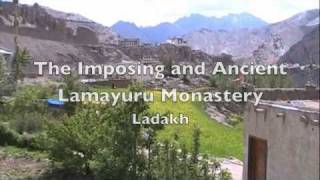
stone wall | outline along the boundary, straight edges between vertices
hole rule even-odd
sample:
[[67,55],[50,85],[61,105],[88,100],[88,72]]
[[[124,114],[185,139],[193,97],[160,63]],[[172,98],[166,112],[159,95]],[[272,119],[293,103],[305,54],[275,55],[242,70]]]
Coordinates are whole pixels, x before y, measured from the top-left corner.
[[103,86],[107,86],[117,88],[125,88],[129,87],[129,85],[135,80],[124,79],[121,79],[117,80],[110,80],[100,81],[86,82],[86,84],[91,85]]
[[263,92],[263,94],[262,99],[267,100],[318,100],[319,98],[319,88],[311,87],[308,87],[304,88],[258,88],[254,90],[258,92]]

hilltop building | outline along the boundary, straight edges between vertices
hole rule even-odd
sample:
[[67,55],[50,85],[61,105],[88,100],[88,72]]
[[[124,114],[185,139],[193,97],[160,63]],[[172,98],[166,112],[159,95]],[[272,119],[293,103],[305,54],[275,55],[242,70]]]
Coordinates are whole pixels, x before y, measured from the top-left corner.
[[13,53],[7,50],[0,48],[0,57],[1,55],[4,59],[4,64],[6,68],[6,70],[5,68],[6,72],[9,72],[11,68],[10,66],[12,57],[13,55]]
[[[248,103],[246,108],[245,133],[244,139],[245,145],[244,163],[243,180],[318,180],[320,175],[319,170],[319,89],[313,89],[305,89],[306,96],[302,95],[302,90],[289,89],[284,93],[294,98],[310,99],[308,100],[263,100],[257,107],[252,103]],[[279,94],[279,89],[272,92],[268,90],[266,97],[274,97],[273,95]]]
[[119,41],[119,45],[122,47],[132,47],[139,46],[140,44],[140,40],[137,38],[127,38],[123,39]]
[[172,44],[178,46],[186,46],[187,44],[187,40],[186,42],[183,38],[177,37],[173,37],[175,38],[172,38],[168,40],[167,39],[167,43]]

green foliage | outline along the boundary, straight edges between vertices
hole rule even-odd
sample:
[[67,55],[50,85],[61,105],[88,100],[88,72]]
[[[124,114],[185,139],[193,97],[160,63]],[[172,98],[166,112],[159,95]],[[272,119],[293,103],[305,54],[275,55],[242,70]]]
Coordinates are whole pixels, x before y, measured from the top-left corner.
[[289,88],[293,86],[293,85],[292,81],[288,75],[254,75],[256,76],[250,75],[252,76],[247,76],[246,81],[251,84],[258,88]]
[[167,140],[164,141],[163,144],[154,144],[152,148],[151,159],[151,174],[149,179],[153,179],[176,180],[195,180],[218,179],[228,179],[228,174],[230,177],[230,173],[222,170],[219,162],[215,160],[211,160],[207,155],[203,155],[201,159],[198,151],[200,148],[200,131],[198,128],[194,128],[194,135],[193,144],[194,150],[190,154],[184,144],[180,145],[178,142],[179,136],[176,134],[174,135],[176,140],[171,142]]
[[[106,180],[123,179],[141,180],[144,179],[156,180],[160,179],[175,180],[190,180],[221,179],[228,176],[220,173],[221,170],[218,162],[211,166],[211,160],[205,155],[201,158],[200,138],[201,138],[200,128],[193,128],[192,148],[189,152],[187,146],[180,142],[180,138],[176,132],[171,140],[159,141],[157,139],[158,134],[163,128],[162,126],[132,125],[131,121],[131,117],[134,112],[140,118],[144,115],[151,115],[149,111],[149,105],[141,99],[137,102],[123,102],[114,107],[106,105],[77,105],[77,110],[74,115],[67,117],[61,122],[50,122],[48,126],[48,130],[46,134],[42,134],[36,138],[36,142],[32,142],[33,147],[46,147],[50,159],[56,162],[61,162],[64,168],[72,172],[76,172],[80,174],[95,175],[96,179]],[[135,84],[130,87],[130,92],[144,92],[143,86]]]
[[233,92],[239,90],[239,88],[235,82],[233,81],[235,78],[235,76],[231,75],[216,74],[216,75],[210,77],[209,82],[210,86],[218,89],[219,90],[223,91],[227,90]]
[[29,112],[34,112],[45,113],[46,111],[46,107],[42,100],[44,100],[48,98],[53,93],[51,88],[45,86],[33,85],[31,86],[25,86],[17,91],[14,96],[14,98],[11,104],[11,111],[16,113]]
[[25,132],[29,133],[33,133],[41,131],[44,123],[48,120],[51,119],[51,115],[48,113],[47,108],[45,101],[52,93],[52,89],[45,86],[41,86],[25,86],[20,89],[18,89],[13,98],[5,104],[4,109],[4,113],[0,116],[5,120],[9,120],[10,126],[11,127],[21,134]]
[[21,134],[22,134],[25,132],[30,133],[34,133],[38,132],[42,130],[45,122],[47,121],[48,117],[47,115],[44,115],[37,112],[24,112],[22,113],[18,113],[13,115],[14,118],[10,121],[10,126],[16,131]]
[[[292,87],[292,81],[288,75],[248,75],[246,76],[245,77],[245,82],[253,85],[258,88],[287,88]],[[218,74],[214,76],[213,76],[209,79],[209,83],[211,87],[214,87],[218,89],[223,91],[225,90],[234,91],[238,91],[240,90],[240,86],[234,81],[235,77],[234,75],[228,75]]]
[[[85,87],[80,83],[79,78],[78,76],[72,73],[69,75],[67,75],[63,77],[63,82],[64,84],[63,89],[64,93],[68,100],[71,96],[71,93],[74,92],[76,92],[85,91]],[[65,105],[65,109],[68,115],[70,116],[74,115],[76,110],[76,105],[78,105],[74,102],[66,102]]]
[[14,78],[16,81],[21,80],[23,80],[24,76],[23,68],[27,65],[28,60],[30,59],[29,53],[26,48],[22,49],[18,46],[17,45],[16,50],[14,56],[12,65],[13,65]]
[[1,54],[0,57],[0,103],[1,101],[2,96],[6,96],[11,94],[15,89],[15,84],[10,78],[10,76],[7,76],[5,73],[6,70],[4,57]]
[[[164,141],[163,144],[156,141],[156,135],[158,131],[162,129],[162,126],[135,126],[131,124],[131,117],[134,112],[139,118],[144,115],[148,115],[148,104],[141,99],[137,102],[132,102],[120,103],[115,107],[104,106],[82,107],[75,115],[68,118],[61,123],[50,123],[47,134],[48,149],[49,157],[55,161],[62,162],[65,168],[84,174],[96,174],[97,179],[109,180],[120,179],[131,179],[135,180],[146,179],[162,179],[173,180],[186,179],[199,180],[205,177],[210,177],[209,170],[210,168],[208,162],[198,159],[200,151],[200,129],[194,128],[193,152],[189,153],[184,145],[182,150],[178,142],[179,137],[176,133],[174,141]],[[142,85],[135,84],[130,87],[130,92],[144,92]]]
[[8,145],[17,145],[19,141],[19,135],[17,133],[10,129],[9,128],[8,126],[4,124],[0,124],[0,144],[1,146]]
[[200,152],[208,154],[219,157],[228,157],[232,156],[242,160],[243,152],[243,131],[242,122],[233,128],[229,128],[222,125],[210,119],[210,117],[204,112],[202,103],[188,102],[183,103],[179,101],[175,103],[170,101],[162,102],[160,101],[161,95],[159,92],[154,92],[157,100],[150,104],[150,108],[152,112],[157,112],[164,113],[168,111],[172,112],[176,116],[183,111],[183,114],[189,117],[189,125],[185,126],[175,125],[167,126],[162,130],[158,132],[157,137],[158,140],[163,141],[166,139],[173,139],[173,134],[178,133],[180,138],[179,139],[179,144],[185,144],[188,150],[191,151],[192,149],[192,135],[194,131],[193,127],[195,126],[200,128],[201,132],[200,136],[201,138],[201,143]]
[[193,163],[197,163],[198,162],[198,158],[200,151],[200,134],[201,132],[199,128],[195,128],[193,134],[193,144],[192,159]]
[[33,148],[34,146],[35,138],[33,135],[27,134],[23,134],[21,135],[15,132],[14,130],[10,129],[8,125],[4,124],[0,124],[0,146],[4,146],[8,145],[13,146],[24,148]]
[[38,151],[31,150],[27,148],[23,148],[14,146],[0,146],[0,157],[3,158],[7,157],[22,158],[33,159],[37,160],[42,159],[46,159],[47,157],[47,155],[45,153]]
[[68,119],[67,119],[61,123],[50,123],[48,128],[47,137],[47,150],[51,159],[55,161],[62,162],[65,168],[78,172],[90,173],[89,164],[90,162],[98,151],[105,143],[104,138],[107,134],[103,130],[103,125],[101,121],[99,116],[94,108],[84,108],[76,114]]
[[[142,98],[135,102],[120,103],[118,106],[111,109],[104,115],[104,121],[107,122],[111,132],[111,141],[112,147],[105,148],[103,152],[99,154],[97,169],[98,175],[101,179],[125,179],[130,177],[133,179],[143,176],[145,172],[146,159],[141,149],[151,144],[153,140],[155,131],[161,127],[154,126],[150,127],[135,126],[131,124],[131,118],[132,114],[136,114],[139,118],[142,115],[147,115],[147,111],[149,107]],[[128,89],[132,92],[142,92],[144,91],[141,84],[134,84]],[[145,132],[149,127],[149,133]],[[147,140],[145,137],[147,135]]]
[[233,113],[229,115],[228,118],[228,124],[232,125],[230,126],[235,126],[240,123],[243,122],[243,117],[239,115],[235,114],[233,114]]

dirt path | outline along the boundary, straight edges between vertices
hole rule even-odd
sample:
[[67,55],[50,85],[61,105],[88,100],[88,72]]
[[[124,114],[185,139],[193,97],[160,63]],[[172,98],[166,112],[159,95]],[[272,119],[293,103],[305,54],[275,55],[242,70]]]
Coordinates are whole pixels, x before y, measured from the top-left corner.
[[228,169],[232,174],[233,180],[242,180],[243,164],[241,161],[237,160],[224,160],[221,164],[221,165],[223,169]]
[[29,159],[23,158],[17,158],[10,157],[6,158],[0,158],[0,179],[3,180],[9,179],[16,178],[16,179],[21,178],[33,177],[38,176],[44,173],[47,169],[47,163]]

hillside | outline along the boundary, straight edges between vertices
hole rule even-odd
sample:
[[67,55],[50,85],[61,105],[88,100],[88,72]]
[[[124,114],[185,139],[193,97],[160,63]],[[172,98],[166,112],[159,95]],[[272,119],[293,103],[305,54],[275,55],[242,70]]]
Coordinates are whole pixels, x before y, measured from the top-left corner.
[[[298,87],[302,87],[309,81],[315,84],[319,85],[319,55],[320,51],[319,44],[319,25],[313,29],[314,30],[304,36],[303,39],[291,47],[288,52],[285,53],[280,59],[279,63],[294,64],[298,64],[301,66],[307,66],[303,69],[299,68],[290,69],[289,73],[295,86]],[[317,65],[318,67],[314,66]]]
[[[116,42],[117,38],[116,34],[112,32],[109,28],[94,22],[80,15],[73,14],[57,11],[44,7],[34,4],[33,6],[23,5],[18,5],[19,25],[19,34],[23,36],[28,36],[35,37],[41,39],[57,41],[62,41],[68,43],[74,43],[83,44],[88,43],[92,44],[103,43],[111,44]],[[2,9],[0,13],[0,31],[9,33],[14,32],[13,27],[13,17],[15,10],[15,8],[12,3],[8,2],[2,2]]]
[[288,52],[285,53],[280,59],[279,63],[298,64],[303,65],[314,64],[318,64],[319,66],[319,55],[320,51],[319,44],[319,26],[316,26],[312,31],[304,36],[303,39],[291,47]]
[[[56,64],[67,64],[72,65],[80,61],[89,64],[114,64],[124,62],[128,62],[139,61],[145,57],[154,57],[161,61],[170,58],[178,62],[183,61],[195,62],[204,61],[212,62],[215,61],[223,61],[223,59],[219,59],[202,52],[194,51],[190,48],[186,47],[179,47],[171,45],[155,46],[136,46],[124,48],[118,45],[119,40],[117,35],[108,28],[92,21],[80,15],[67,13],[54,10],[36,4],[32,6],[24,5],[19,5],[18,9],[19,19],[19,35],[18,42],[20,46],[27,49],[31,57],[29,65],[26,69],[26,74],[34,77],[35,70],[32,61],[52,61]],[[15,47],[14,42],[13,16],[14,6],[10,3],[6,2],[2,4],[2,10],[0,13],[0,48],[13,52]],[[158,33],[161,34],[160,30]]]
[[212,55],[223,53],[231,54],[237,62],[245,62],[245,63],[254,61],[258,63],[275,63],[284,53],[288,51],[290,47],[302,39],[304,35],[312,30],[315,25],[319,24],[318,20],[319,18],[319,9],[315,9],[300,13],[286,20],[260,28],[252,29],[241,29],[225,31],[208,29],[204,29],[185,35],[184,38],[193,49],[198,49]]

